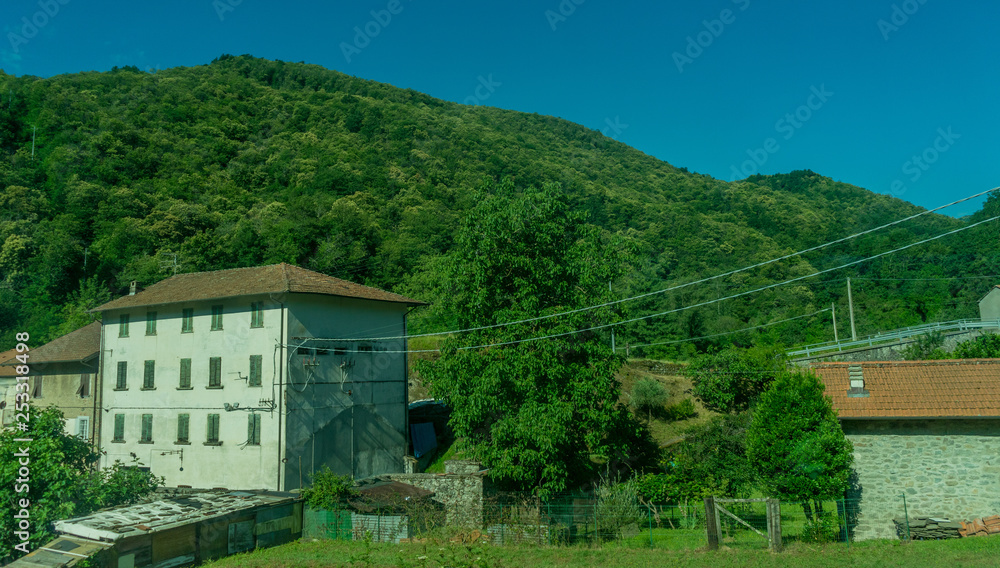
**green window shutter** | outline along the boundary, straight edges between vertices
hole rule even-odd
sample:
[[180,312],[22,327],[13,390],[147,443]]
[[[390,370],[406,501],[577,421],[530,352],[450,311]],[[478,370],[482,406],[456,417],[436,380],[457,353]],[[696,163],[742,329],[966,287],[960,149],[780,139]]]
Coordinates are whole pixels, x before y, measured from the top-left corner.
[[177,442],[189,442],[189,424],[190,414],[179,414],[178,419]]
[[222,357],[210,357],[209,387],[221,387],[221,371]]
[[250,355],[250,365],[249,386],[261,386],[262,382],[262,355]]
[[251,305],[251,327],[263,327],[263,302],[253,302]]
[[155,360],[146,360],[144,364],[144,368],[143,389],[151,389],[155,388]]
[[114,423],[114,436],[113,441],[119,442],[124,441],[125,414],[115,414]]
[[127,389],[127,361],[120,361],[117,365],[117,371],[116,390],[123,390]]
[[180,381],[179,387],[184,389],[191,388],[191,358],[184,358],[180,360]]
[[129,314],[122,314],[120,316],[119,337],[129,337]]
[[186,308],[182,310],[182,333],[186,333],[193,332],[193,308]]
[[142,419],[141,442],[152,442],[152,414],[143,414]]
[[146,335],[156,335],[157,311],[148,311],[146,317]]
[[211,330],[222,330],[223,328],[222,324],[223,306],[221,305],[212,306],[212,311]]
[[250,445],[260,445],[260,433],[261,415],[255,413],[248,415],[248,434],[247,443]]
[[208,430],[207,443],[217,443],[219,440],[219,414],[208,414]]

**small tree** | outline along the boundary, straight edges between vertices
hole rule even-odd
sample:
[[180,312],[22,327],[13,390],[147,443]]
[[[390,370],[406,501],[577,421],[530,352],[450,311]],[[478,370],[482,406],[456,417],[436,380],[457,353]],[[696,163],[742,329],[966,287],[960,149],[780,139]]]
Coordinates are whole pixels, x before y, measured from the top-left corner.
[[324,465],[321,469],[312,476],[312,485],[302,490],[301,495],[306,504],[313,509],[334,510],[340,508],[348,498],[358,496],[359,492],[354,486],[354,479],[349,475],[337,475],[328,466]]
[[633,386],[631,396],[631,403],[634,409],[647,412],[647,419],[651,421],[651,414],[653,410],[662,409],[669,398],[669,394],[666,388],[658,381],[652,378],[647,377],[636,382]]
[[755,347],[747,349],[730,347],[718,353],[706,355],[696,358],[685,370],[685,374],[690,377],[693,383],[695,396],[710,410],[723,413],[736,413],[748,410],[767,389],[778,374],[786,368],[784,352],[775,347]]
[[974,339],[958,343],[951,357],[957,359],[986,358],[1000,358],[1000,334],[991,334],[980,335]]
[[747,453],[749,461],[759,477],[766,494],[783,499],[802,501],[808,519],[812,520],[811,500],[816,506],[816,511],[822,513],[822,500],[840,497],[847,488],[853,460],[853,446],[845,437],[832,407],[831,400],[823,395],[824,385],[814,374],[807,372],[782,373],[760,400],[747,433]]

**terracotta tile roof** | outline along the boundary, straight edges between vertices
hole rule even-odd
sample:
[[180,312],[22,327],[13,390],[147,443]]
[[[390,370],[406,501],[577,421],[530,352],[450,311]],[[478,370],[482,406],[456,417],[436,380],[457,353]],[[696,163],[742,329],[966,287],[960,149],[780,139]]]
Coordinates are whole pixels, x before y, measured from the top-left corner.
[[[86,326],[29,351],[29,364],[42,363],[75,362],[84,361],[97,355],[100,349],[101,322],[94,322]],[[9,357],[0,359],[0,371],[11,368],[10,366],[19,364],[18,360]]]
[[[959,360],[840,363],[818,363],[811,366],[826,386],[825,394],[832,398],[834,407],[841,419],[876,418],[939,418],[952,417],[975,418],[1000,418],[1000,359],[967,359]],[[862,373],[867,396],[849,396],[849,367],[859,367]]]
[[133,295],[121,297],[96,308],[98,312],[116,309],[264,294],[297,293],[311,293],[424,306],[426,303],[389,292],[336,278],[288,264],[283,263],[274,265],[175,275]]
[[13,365],[8,366],[3,364],[9,361],[16,362],[14,358],[18,353],[16,349],[0,352],[0,378],[8,378],[18,376]]

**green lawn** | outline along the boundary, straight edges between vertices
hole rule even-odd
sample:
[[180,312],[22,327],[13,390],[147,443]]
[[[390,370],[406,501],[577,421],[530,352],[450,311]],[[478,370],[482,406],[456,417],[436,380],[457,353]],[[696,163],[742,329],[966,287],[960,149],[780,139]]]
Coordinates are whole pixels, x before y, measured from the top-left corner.
[[301,541],[282,546],[234,556],[206,565],[213,568],[252,567],[266,568],[348,566],[355,567],[377,566],[382,567],[538,567],[591,566],[613,568],[663,566],[718,568],[736,567],[841,568],[849,567],[986,568],[1000,567],[1000,536],[928,542],[871,541],[855,544],[809,545],[794,542],[780,555],[757,549],[723,549],[719,551],[630,548],[620,543],[597,548],[583,547],[463,545],[449,542],[399,545],[336,541],[307,542]]

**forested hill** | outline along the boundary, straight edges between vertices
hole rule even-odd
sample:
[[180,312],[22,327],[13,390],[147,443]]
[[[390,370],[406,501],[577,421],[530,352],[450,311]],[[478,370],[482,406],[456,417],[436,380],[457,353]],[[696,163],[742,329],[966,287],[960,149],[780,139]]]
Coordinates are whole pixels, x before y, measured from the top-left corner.
[[[132,67],[41,79],[0,74],[0,330],[5,348],[14,330],[31,329],[41,341],[86,323],[86,309],[121,291],[131,279],[147,285],[174,273],[285,262],[433,301],[442,294],[437,260],[449,250],[453,233],[484,177],[512,176],[518,188],[556,182],[597,227],[632,238],[641,254],[628,280],[613,283],[617,295],[645,292],[808,247],[920,211],[913,205],[805,171],[728,183],[675,167],[579,125],[553,117],[458,104],[309,65],[226,55],[208,65],[146,73]],[[902,280],[1000,273],[994,225],[881,260],[749,298],[651,320],[621,331],[631,343],[671,340],[722,332],[799,315],[845,301],[844,277],[884,279],[855,282],[860,331],[976,314],[976,302],[994,282],[982,279]],[[950,217],[926,216],[899,227],[796,260],[627,306],[632,316],[712,298],[841,263],[964,224]],[[764,330],[771,341],[823,340],[832,335],[827,314]],[[430,308],[414,314],[417,331],[449,325],[449,315]],[[956,187],[956,196],[984,189]],[[32,158],[32,127],[37,128]]]

